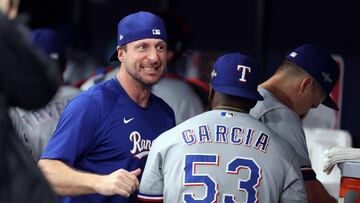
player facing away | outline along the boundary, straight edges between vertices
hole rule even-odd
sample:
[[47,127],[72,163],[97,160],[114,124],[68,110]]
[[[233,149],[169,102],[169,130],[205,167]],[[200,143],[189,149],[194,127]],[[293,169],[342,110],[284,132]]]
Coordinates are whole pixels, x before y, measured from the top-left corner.
[[165,132],[155,139],[148,158],[140,185],[138,198],[145,202],[165,202],[169,203],[188,202],[246,202],[250,203],[257,202],[306,202],[306,195],[301,174],[293,148],[263,124],[248,114],[250,109],[255,105],[256,101],[263,99],[257,91],[259,70],[252,59],[240,53],[231,53],[221,56],[216,60],[212,74],[211,85],[212,89],[209,96],[211,110],[189,119],[173,128]]
[[120,203],[137,202],[136,190],[139,185],[139,175],[144,167],[147,156],[153,141],[157,136],[175,125],[175,117],[171,108],[161,99],[151,93],[151,86],[159,81],[166,66],[166,34],[164,24],[158,16],[148,12],[139,12],[124,17],[118,24],[118,46],[114,54],[121,63],[120,70],[114,79],[96,85],[78,96],[65,108],[58,125],[38,164],[56,192],[63,197],[63,202]]
[[311,108],[316,108],[321,103],[326,106],[335,110],[339,109],[329,94],[335,86],[339,77],[339,68],[336,62],[326,50],[313,44],[305,44],[298,47],[293,51],[288,53],[285,59],[273,76],[260,85],[259,90],[260,94],[264,97],[264,100],[257,103],[255,107],[251,110],[250,114],[265,124],[290,144],[296,151],[298,161],[300,165],[306,191],[309,203],[332,203],[336,202],[335,198],[330,195],[323,186],[320,181],[316,179],[316,174],[312,168],[303,128],[302,120],[307,114]]

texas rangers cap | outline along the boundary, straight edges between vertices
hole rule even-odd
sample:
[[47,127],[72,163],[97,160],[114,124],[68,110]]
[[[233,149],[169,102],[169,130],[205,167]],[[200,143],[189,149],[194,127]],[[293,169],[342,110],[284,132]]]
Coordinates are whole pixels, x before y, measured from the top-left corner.
[[36,29],[31,32],[31,38],[33,43],[39,47],[40,47],[43,52],[48,55],[49,58],[55,60],[60,61],[64,60],[65,46],[65,40],[63,36],[62,38],[62,35],[55,31],[49,28],[38,28],[40,29]]
[[[161,18],[149,12],[140,11],[136,13],[129,15],[123,18],[118,24],[117,45],[120,46],[124,45],[133,41],[149,38],[161,39],[165,41],[167,40],[167,36],[164,24]],[[112,61],[117,61],[117,50],[115,50],[109,60]]]
[[230,53],[219,57],[216,61],[213,67],[212,77],[210,82],[213,89],[218,92],[229,95],[242,97],[247,98],[251,100],[264,100],[257,90],[259,79],[259,70],[253,59],[240,53]]
[[330,94],[337,82],[339,77],[339,68],[336,62],[327,51],[315,45],[310,44],[306,44],[297,48],[286,56],[286,59],[293,62],[303,69],[313,77],[314,77],[324,90],[327,94],[326,99],[321,103],[328,107],[338,111],[339,109],[335,102],[331,97]]

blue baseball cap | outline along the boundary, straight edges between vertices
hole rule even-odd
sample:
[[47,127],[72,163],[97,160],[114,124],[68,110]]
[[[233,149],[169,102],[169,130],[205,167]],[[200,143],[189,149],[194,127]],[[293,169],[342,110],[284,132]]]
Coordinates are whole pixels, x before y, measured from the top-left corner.
[[317,81],[327,94],[326,99],[321,103],[328,107],[338,111],[339,109],[335,102],[331,97],[330,94],[337,82],[339,77],[340,71],[338,66],[336,62],[327,51],[322,48],[315,45],[310,44],[306,44],[297,48],[286,56],[286,60],[292,61],[293,62],[304,70],[313,77]]
[[253,59],[238,52],[239,53],[230,53],[219,57],[216,61],[213,67],[212,77],[210,82],[213,89],[218,92],[229,95],[243,97],[252,100],[264,100],[257,90],[259,83],[259,69],[254,60]]
[[[118,24],[118,33],[117,38],[118,36],[117,46],[121,46],[134,41],[144,39],[150,38],[161,39],[165,41],[167,40],[167,36],[163,20],[159,17],[149,12],[140,11],[136,13],[128,15],[121,20]],[[117,49],[111,56],[109,60],[112,61],[117,61]]]
[[39,29],[35,29],[31,32],[31,36],[32,42],[40,48],[49,58],[57,61],[61,61],[64,60],[65,52],[65,39],[59,33],[52,29],[48,28],[41,28]]

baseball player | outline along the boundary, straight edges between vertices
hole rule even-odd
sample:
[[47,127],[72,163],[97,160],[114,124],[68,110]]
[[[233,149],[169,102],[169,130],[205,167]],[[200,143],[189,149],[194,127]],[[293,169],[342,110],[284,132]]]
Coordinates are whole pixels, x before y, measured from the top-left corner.
[[136,201],[136,194],[132,195],[139,186],[138,176],[144,167],[147,156],[153,141],[157,136],[175,125],[175,119],[173,111],[165,102],[151,93],[151,86],[159,81],[166,66],[166,34],[164,24],[159,17],[151,13],[142,11],[124,17],[118,24],[118,47],[110,59],[118,59],[121,63],[121,67],[115,78],[96,85],[78,96],[65,108],[54,134],[46,148],[39,162],[40,167],[57,193],[63,197],[63,202],[119,203],[132,202]]
[[[9,111],[15,128],[20,138],[25,144],[32,158],[36,161],[38,161],[44,148],[54,131],[58,122],[59,118],[65,107],[69,102],[69,101],[80,93],[80,89],[66,85],[62,85],[58,90],[56,94],[52,99],[45,107],[29,111],[26,110],[19,107],[13,108]],[[32,42],[40,48],[43,52],[45,54],[60,67],[59,78],[61,78],[66,66],[65,48],[66,44],[64,37],[53,29],[47,28],[40,28],[32,31],[31,36]]]
[[[198,95],[187,82],[177,74],[176,67],[178,61],[184,50],[184,40],[182,36],[184,35],[175,15],[171,12],[158,12],[158,15],[162,18],[167,29],[168,38],[167,43],[167,65],[166,72],[160,81],[152,87],[152,93],[164,100],[174,111],[175,115],[176,124],[183,122],[189,118],[204,112],[204,106],[202,103],[201,99]],[[105,74],[101,72],[85,81],[81,88],[82,90],[86,90],[93,85],[103,80],[109,80],[115,76],[119,69],[115,67],[115,69]]]
[[310,44],[306,44],[297,48],[293,51],[289,53],[274,75],[262,84],[259,89],[260,93],[265,99],[258,103],[251,111],[251,115],[264,123],[296,149],[297,158],[300,164],[303,178],[307,193],[308,202],[336,202],[335,198],[329,195],[323,186],[316,178],[316,174],[312,168],[306,143],[302,120],[308,113],[311,108],[316,108],[321,103],[328,107],[339,110],[336,104],[329,95],[336,83],[339,77],[339,69],[334,59],[323,49],[315,45]]
[[181,202],[246,202],[250,203],[257,202],[306,202],[306,196],[299,166],[292,148],[264,125],[248,114],[250,109],[255,105],[256,101],[263,99],[257,91],[258,79],[258,69],[251,58],[239,53],[232,53],[221,56],[216,60],[212,74],[210,98],[211,110],[190,119],[160,135],[154,142],[148,158],[140,185],[138,198],[143,201],[154,202],[166,202],[170,203]]

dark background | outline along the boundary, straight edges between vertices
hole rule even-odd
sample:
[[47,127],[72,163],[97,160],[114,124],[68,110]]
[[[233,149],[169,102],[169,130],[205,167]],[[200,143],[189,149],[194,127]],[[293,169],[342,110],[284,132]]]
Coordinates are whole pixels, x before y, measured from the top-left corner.
[[304,43],[314,43],[328,49],[330,53],[338,55],[343,58],[345,66],[343,93],[341,129],[347,130],[352,134],[354,147],[360,147],[360,124],[358,116],[360,115],[360,97],[357,92],[359,86],[356,78],[359,73],[360,59],[359,55],[360,41],[359,21],[360,17],[360,7],[358,2],[354,0],[335,1],[315,0],[290,1],[286,0],[225,0],[219,1],[199,0],[86,0],[21,0],[20,11],[26,17],[28,25],[32,28],[57,26],[63,24],[69,25],[75,29],[77,34],[76,46],[89,51],[94,58],[105,63],[107,58],[115,47],[116,29],[118,21],[127,14],[141,10],[172,9],[182,18],[190,40],[189,49],[198,51],[202,53],[216,53],[232,51],[241,51],[256,58],[262,68],[262,80],[267,79],[281,61],[287,52]]

